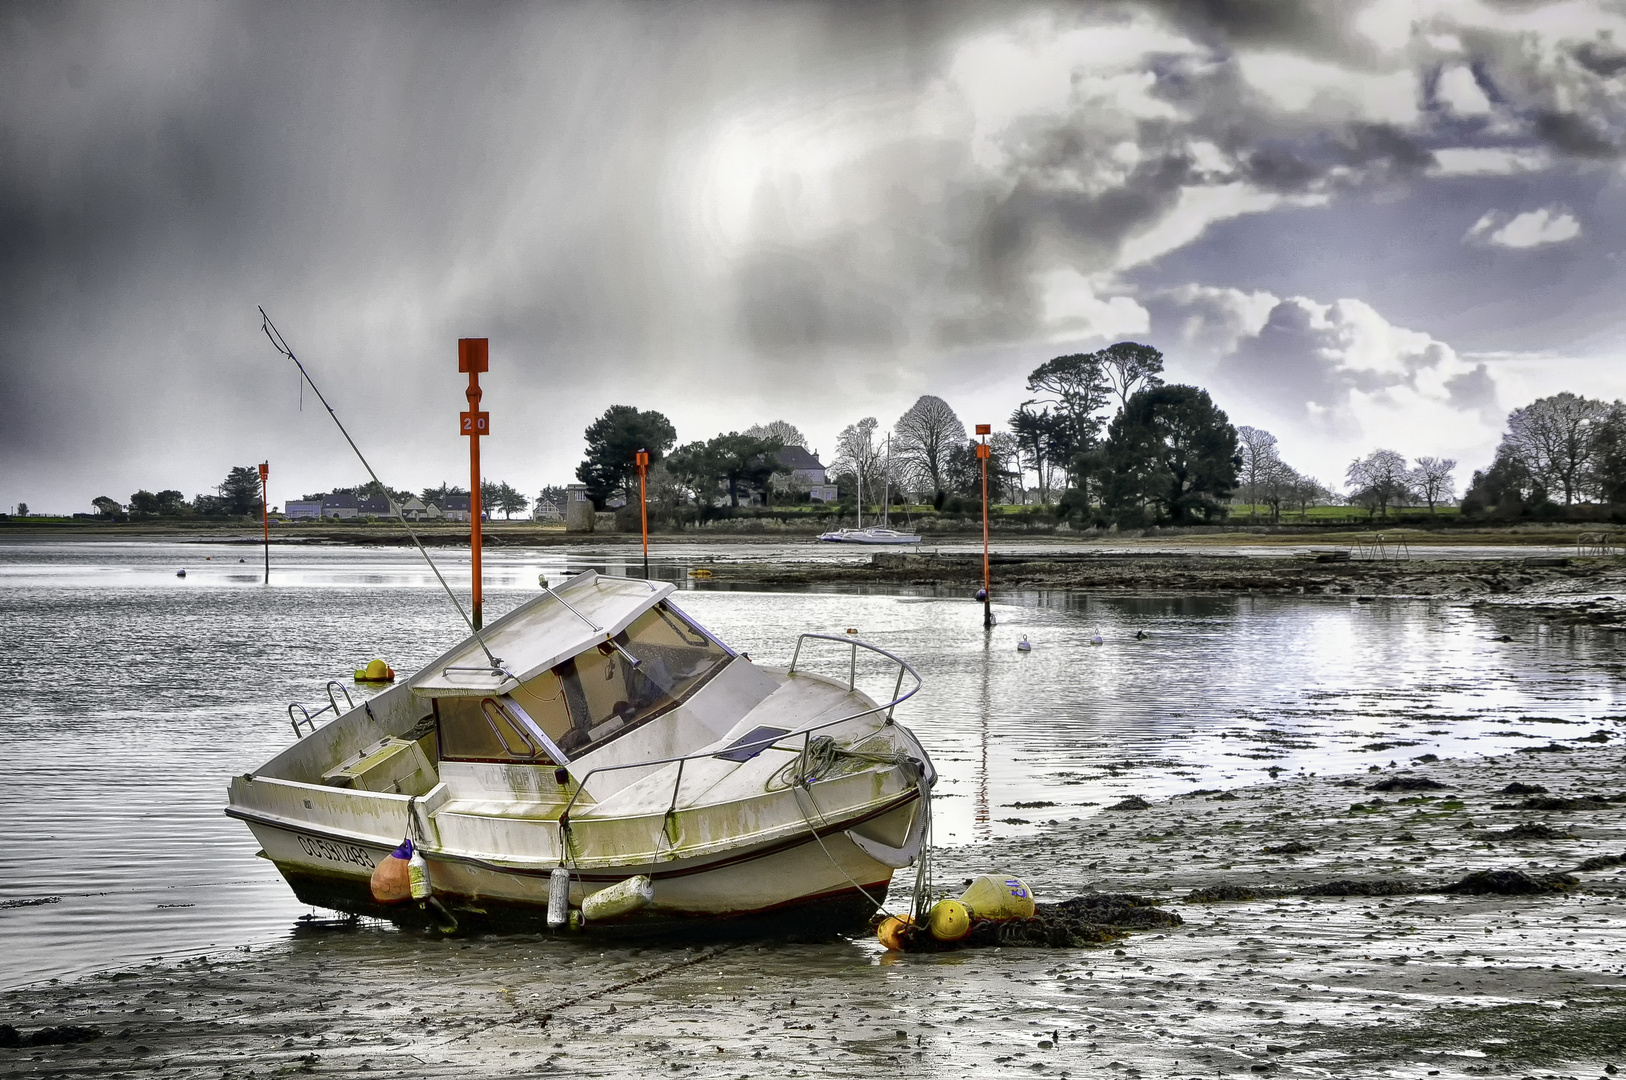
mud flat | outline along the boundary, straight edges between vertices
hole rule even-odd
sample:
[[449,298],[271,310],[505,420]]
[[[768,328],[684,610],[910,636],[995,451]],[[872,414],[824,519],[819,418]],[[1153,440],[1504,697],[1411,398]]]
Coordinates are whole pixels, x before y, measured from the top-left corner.
[[[530,936],[435,939],[367,925],[346,930],[317,923],[273,944],[23,988],[0,995],[0,1044],[1,1077],[378,1075],[772,1076],[989,1075],[997,1070],[1054,1076],[1605,1076],[1626,1065],[1626,716],[1577,738],[1491,758],[1405,762],[1346,777],[1299,776],[1253,787],[1201,792],[1088,813],[1082,803],[1001,807],[1042,827],[1028,838],[938,852],[935,883],[956,892],[962,878],[996,868],[1024,875],[1043,900],[1096,891],[1152,895],[1184,922],[1093,948],[999,948],[919,955],[884,954],[873,941],[608,944]],[[1445,890],[1482,871],[1515,894]]]
[[[1556,611],[1588,606],[1587,622],[1616,623],[1626,616],[1626,560],[1621,557],[1579,558],[1543,556],[1320,561],[1315,554],[1213,554],[1190,549],[1138,553],[1009,551],[993,556],[991,568],[996,591],[1046,588],[1104,593],[1191,592],[1245,592],[1366,597],[1395,596],[1548,604]],[[877,552],[866,562],[836,564],[789,561],[709,564],[714,581],[745,585],[775,586],[831,584],[974,588],[983,580],[980,553]]]

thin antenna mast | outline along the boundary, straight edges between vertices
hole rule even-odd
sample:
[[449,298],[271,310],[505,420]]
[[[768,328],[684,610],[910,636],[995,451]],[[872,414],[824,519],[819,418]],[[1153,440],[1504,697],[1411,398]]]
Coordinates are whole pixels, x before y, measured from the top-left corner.
[[475,626],[419,539],[406,520],[401,507],[388,493],[389,489],[383,485],[323,395],[272,322],[262,306],[258,308],[263,320],[261,328],[277,351],[295,363],[303,379],[301,385],[308,383],[372,479],[395,511],[397,518],[422,555],[489,661],[492,671],[506,674],[499,658],[495,657],[487,646],[479,629]]

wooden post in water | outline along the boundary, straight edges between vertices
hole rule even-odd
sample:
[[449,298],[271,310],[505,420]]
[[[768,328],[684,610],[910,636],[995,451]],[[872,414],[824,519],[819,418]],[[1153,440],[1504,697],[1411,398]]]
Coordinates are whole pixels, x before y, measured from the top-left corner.
[[262,462],[257,466],[262,487],[262,523],[264,538],[264,583],[269,585],[269,538],[268,515],[268,475],[269,469],[268,462]]
[[470,459],[471,477],[470,496],[472,587],[472,623],[476,631],[482,627],[481,497],[480,438],[489,434],[489,414],[479,410],[482,393],[479,383],[479,374],[489,369],[488,339],[474,339],[460,339],[458,343],[458,371],[469,375],[469,381],[466,393],[469,409],[460,414],[460,432],[470,438]]
[[989,551],[989,519],[988,480],[987,471],[991,450],[986,437],[991,434],[991,424],[978,424],[975,428],[976,434],[982,437],[976,448],[976,453],[981,465],[983,533],[984,546],[983,559],[983,573],[984,581],[982,593],[984,608],[984,629],[993,627],[993,619],[991,611],[991,585]]
[[647,503],[647,471],[650,460],[650,456],[647,450],[641,449],[636,452],[636,461],[640,478],[640,502],[643,556],[643,568],[646,582],[649,578],[648,541]]

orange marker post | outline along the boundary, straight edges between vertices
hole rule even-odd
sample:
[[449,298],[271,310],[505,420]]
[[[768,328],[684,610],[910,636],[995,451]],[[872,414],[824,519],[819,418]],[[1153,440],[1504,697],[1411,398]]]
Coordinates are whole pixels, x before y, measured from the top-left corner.
[[460,432],[470,438],[471,485],[470,490],[472,593],[472,622],[476,631],[482,627],[481,498],[480,438],[489,434],[489,414],[478,409],[483,392],[479,385],[479,374],[489,369],[488,339],[475,339],[460,339],[458,343],[458,371],[470,376],[466,396],[470,410],[460,413]]
[[640,480],[640,501],[643,555],[643,566],[646,582],[649,578],[647,502],[647,471],[651,455],[645,450],[641,449],[636,452],[636,459]]
[[269,537],[268,514],[268,475],[269,469],[268,462],[262,462],[257,466],[262,487],[262,522],[264,537],[264,554],[265,566],[264,583],[269,585]]
[[984,580],[983,595],[985,628],[990,628],[994,625],[991,611],[991,584],[989,550],[989,513],[987,472],[991,449],[986,437],[991,434],[991,424],[977,424],[975,430],[977,435],[984,438],[976,446],[976,453],[981,465],[984,554],[983,561]]

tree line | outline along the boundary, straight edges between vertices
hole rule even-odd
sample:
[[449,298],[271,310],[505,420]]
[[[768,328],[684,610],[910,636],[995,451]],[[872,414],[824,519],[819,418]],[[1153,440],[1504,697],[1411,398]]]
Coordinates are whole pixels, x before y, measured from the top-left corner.
[[[200,494],[189,500],[176,488],[157,491],[137,490],[124,505],[105,495],[92,499],[92,507],[98,515],[110,518],[207,518],[258,517],[262,511],[260,482],[257,465],[232,467],[213,494]],[[305,501],[321,500],[334,495],[348,495],[360,500],[382,496],[399,507],[416,497],[426,504],[445,508],[449,498],[469,495],[467,487],[444,483],[415,492],[389,487],[370,481],[364,484],[300,496]],[[530,508],[532,500],[507,483],[483,480],[481,485],[482,511],[492,515],[500,513],[509,518]],[[563,488],[544,489],[538,497],[562,503]]]
[[1626,505],[1626,401],[1609,403],[1563,391],[1512,411],[1491,466],[1475,472],[1463,500],[1463,512],[1508,518],[1558,515],[1579,504]]

